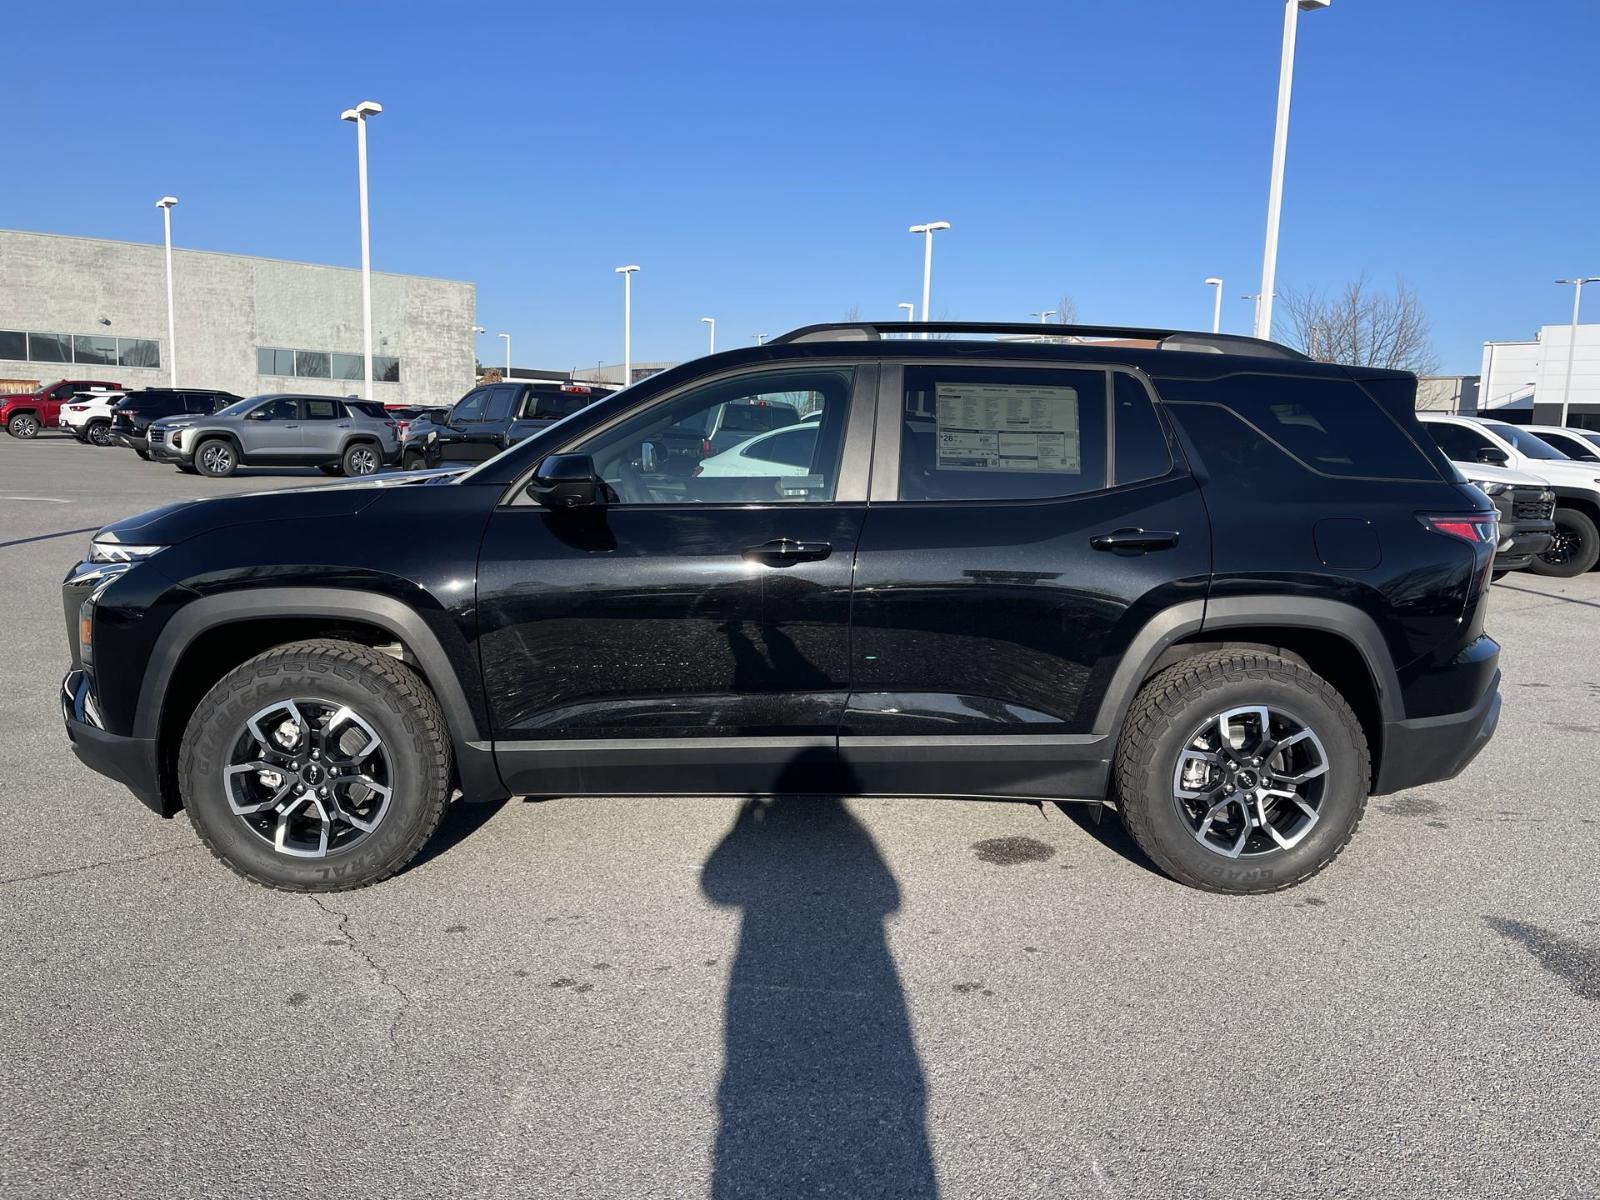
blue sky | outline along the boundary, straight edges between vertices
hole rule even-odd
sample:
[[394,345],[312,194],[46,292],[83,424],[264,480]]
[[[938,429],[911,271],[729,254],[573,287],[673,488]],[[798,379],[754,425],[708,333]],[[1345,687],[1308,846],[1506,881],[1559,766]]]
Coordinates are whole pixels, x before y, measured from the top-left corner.
[[[374,267],[475,281],[484,360],[500,361],[499,329],[513,333],[518,364],[568,368],[621,358],[621,264],[636,261],[634,359],[684,358],[704,349],[703,314],[718,317],[719,348],[848,312],[889,319],[920,291],[921,246],[908,224],[950,220],[935,249],[934,316],[1021,320],[1070,293],[1086,322],[1209,326],[1211,274],[1227,279],[1224,327],[1245,332],[1259,271],[1283,7],[1272,0],[1010,3],[608,4],[183,4],[19,6],[5,20],[16,85],[7,96],[11,182],[0,202],[0,227],[159,242],[158,195],[175,193],[178,245],[354,266],[358,261],[353,130],[337,113],[364,97],[386,106],[371,126]],[[1445,371],[1476,372],[1484,338],[1524,337],[1569,315],[1570,292],[1550,282],[1571,272],[1600,273],[1600,89],[1594,86],[1600,10],[1591,0],[1341,0],[1301,21],[1279,283],[1333,287],[1363,272],[1382,285],[1402,276],[1421,292]]]

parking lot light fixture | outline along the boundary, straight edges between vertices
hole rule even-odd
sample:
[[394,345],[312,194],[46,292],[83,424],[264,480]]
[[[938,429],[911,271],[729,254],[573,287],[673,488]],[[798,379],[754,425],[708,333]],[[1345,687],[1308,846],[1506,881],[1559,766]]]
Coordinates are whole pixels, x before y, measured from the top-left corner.
[[1574,286],[1575,290],[1564,386],[1562,394],[1559,425],[1565,428],[1569,418],[1569,408],[1576,342],[1578,337],[1582,290],[1585,284],[1600,282],[1600,277],[1578,277],[1576,278],[1556,280],[1557,284]]
[[[933,233],[950,229],[950,222],[938,221],[910,226],[909,233],[923,235],[925,239],[924,265],[922,295],[922,321],[927,322],[930,318],[931,271],[933,240]],[[928,334],[925,330],[922,335],[923,340],[928,339]]]
[[382,106],[375,101],[365,100],[341,113],[341,119],[355,124],[357,132],[362,278],[363,333],[365,391],[363,398],[370,401],[374,398],[373,335],[371,289],[370,232],[366,124],[369,118],[382,112]]
[[1056,310],[1043,310],[1030,314],[1038,318],[1040,324],[1047,324],[1048,318],[1056,315]]
[[1214,309],[1212,330],[1214,334],[1220,332],[1220,325],[1224,280],[1219,277],[1206,277],[1204,284],[1214,287]]
[[170,385],[177,388],[175,341],[175,317],[171,220],[171,210],[179,202],[175,196],[165,195],[155,203],[163,212],[167,311],[168,319],[168,340],[167,351]]
[[905,310],[906,316],[906,321],[911,322],[915,321],[915,313],[916,307],[913,302],[901,302],[897,304],[897,309]]
[[712,317],[702,317],[698,320],[708,325],[709,335],[709,341],[708,354],[714,354],[716,341],[716,320]]
[[624,275],[624,341],[623,388],[629,386],[631,379],[631,275],[641,269],[638,264],[615,267],[615,272]]
[[1260,295],[1262,299],[1257,307],[1254,333],[1257,338],[1270,338],[1284,175],[1298,18],[1299,14],[1329,7],[1333,0],[1286,0],[1272,166]]
[[755,341],[758,346],[763,346],[766,335],[764,332],[753,335]]
[[508,332],[501,332],[496,335],[505,341],[505,378],[509,380],[511,372],[512,361],[511,336]]

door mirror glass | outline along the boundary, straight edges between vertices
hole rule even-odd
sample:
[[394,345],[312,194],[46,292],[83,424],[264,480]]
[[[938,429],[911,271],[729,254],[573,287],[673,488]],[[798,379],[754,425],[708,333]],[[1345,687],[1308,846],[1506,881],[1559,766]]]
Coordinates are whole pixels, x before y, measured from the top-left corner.
[[1485,464],[1503,465],[1509,461],[1509,457],[1507,453],[1497,447],[1487,446],[1479,449],[1476,455],[1476,461]]
[[563,454],[548,456],[539,464],[528,487],[529,495],[545,507],[560,510],[597,507],[606,503],[604,486],[597,476],[593,459],[588,454]]

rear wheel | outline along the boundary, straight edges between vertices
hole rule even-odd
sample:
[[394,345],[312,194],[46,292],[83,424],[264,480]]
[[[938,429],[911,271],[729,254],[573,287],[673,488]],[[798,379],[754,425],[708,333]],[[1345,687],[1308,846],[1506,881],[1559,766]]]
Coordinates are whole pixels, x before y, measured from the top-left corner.
[[112,438],[109,421],[92,421],[86,428],[82,439],[97,447],[109,447],[112,443]]
[[1221,651],[1185,660],[1151,679],[1135,699],[1120,740],[1116,760],[1117,793],[1125,826],[1144,851],[1173,878],[1200,889],[1237,894],[1270,892],[1295,885],[1322,870],[1349,842],[1364,809],[1371,777],[1366,736],[1346,701],[1325,680],[1298,664],[1261,652]]
[[198,705],[183,736],[178,771],[184,804],[202,841],[234,871],[260,884],[293,891],[342,891],[376,882],[407,866],[437,826],[449,796],[451,753],[442,712],[432,693],[412,670],[384,654],[350,642],[315,640],[280,646],[246,662],[219,681]]
[[424,469],[426,465],[425,457],[421,451],[408,451],[403,455],[401,465],[403,470],[411,471]]
[[343,474],[347,476],[363,476],[375,473],[382,465],[380,453],[376,447],[368,443],[356,443],[347,447],[342,456],[341,463]]
[[40,425],[38,418],[32,413],[23,413],[12,416],[7,427],[12,436],[21,439],[33,439],[39,431]]
[[227,477],[234,473],[238,464],[238,456],[230,442],[220,438],[203,440],[195,449],[194,458],[194,467],[201,474],[212,477]]
[[1600,535],[1593,520],[1586,513],[1570,508],[1557,508],[1554,514],[1555,536],[1550,549],[1535,558],[1530,567],[1536,574],[1561,578],[1575,577],[1592,569],[1600,559]]

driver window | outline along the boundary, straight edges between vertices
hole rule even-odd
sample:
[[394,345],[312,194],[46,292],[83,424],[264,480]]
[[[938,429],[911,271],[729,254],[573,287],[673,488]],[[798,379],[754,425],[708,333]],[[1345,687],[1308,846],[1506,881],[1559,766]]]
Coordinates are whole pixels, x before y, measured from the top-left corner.
[[820,368],[807,370],[759,373],[713,383],[649,407],[574,450],[592,456],[597,471],[621,504],[830,502],[834,497],[853,372],[849,368]]
[[249,419],[263,421],[284,421],[296,419],[298,413],[298,404],[293,398],[278,398],[256,408],[248,414]]
[[479,420],[488,389],[480,389],[470,393],[456,404],[451,413],[450,419],[454,422],[470,422]]

